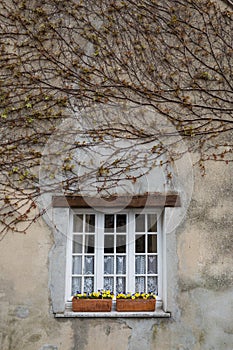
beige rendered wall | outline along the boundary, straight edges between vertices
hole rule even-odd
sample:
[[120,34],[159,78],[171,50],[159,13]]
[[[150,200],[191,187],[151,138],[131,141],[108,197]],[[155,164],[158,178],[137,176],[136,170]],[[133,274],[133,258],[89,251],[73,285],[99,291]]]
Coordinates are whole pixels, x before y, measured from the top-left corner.
[[171,319],[55,319],[51,310],[49,282],[49,256],[54,242],[53,235],[42,219],[25,235],[10,233],[0,242],[0,346],[1,350],[140,350],[233,350],[233,259],[232,248],[233,244],[232,223],[232,166],[218,163],[209,163],[206,175],[203,179],[196,169],[195,174],[195,182],[192,200],[185,219],[176,231],[168,235],[168,247],[174,259],[172,269],[168,268],[168,279],[172,281],[169,285],[168,296],[173,304],[169,306],[173,311]]

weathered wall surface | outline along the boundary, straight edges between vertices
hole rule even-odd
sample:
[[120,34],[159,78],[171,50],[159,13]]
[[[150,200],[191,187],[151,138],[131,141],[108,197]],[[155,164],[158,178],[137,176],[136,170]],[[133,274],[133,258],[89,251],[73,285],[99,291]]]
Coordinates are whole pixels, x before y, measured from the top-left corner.
[[[71,324],[69,321],[63,324],[58,323],[50,313],[50,309],[48,285],[48,255],[53,243],[51,235],[46,226],[42,221],[33,227],[28,234],[24,235],[14,234],[8,234],[0,244],[0,263],[1,267],[0,288],[0,346],[1,350],[34,350],[32,349],[55,350],[60,349],[68,350],[72,349],[73,337]],[[50,344],[55,346],[53,347],[46,346]]]
[[169,319],[55,319],[51,311],[49,280],[49,256],[54,243],[52,233],[42,221],[34,226],[27,235],[8,234],[0,244],[0,262],[1,266],[0,285],[0,350],[98,350],[102,349],[117,350],[232,350],[233,338],[233,263],[232,248],[233,244],[232,221],[232,201],[233,187],[231,177],[232,167],[212,162],[208,168],[206,177],[202,178],[197,171],[195,178],[195,186],[192,200],[186,218],[173,234],[167,236],[169,255],[173,261],[168,261],[168,304],[173,316]]

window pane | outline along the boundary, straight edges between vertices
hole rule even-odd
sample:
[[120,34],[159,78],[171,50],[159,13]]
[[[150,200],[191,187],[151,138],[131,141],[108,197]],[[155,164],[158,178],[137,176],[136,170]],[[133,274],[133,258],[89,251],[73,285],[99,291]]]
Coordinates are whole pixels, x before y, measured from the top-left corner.
[[135,252],[138,253],[145,253],[145,235],[136,235],[135,248]]
[[148,274],[157,274],[157,256],[148,256]]
[[148,214],[147,217],[148,222],[147,223],[147,227],[148,225],[147,229],[149,229],[146,231],[151,232],[157,232],[157,215],[155,214]]
[[157,283],[157,277],[148,277],[148,279],[147,286],[149,294],[151,292],[157,294],[158,290]]
[[86,235],[85,238],[85,253],[94,253],[95,241],[95,236],[93,235]]
[[104,289],[106,290],[110,290],[112,293],[114,290],[114,278],[112,277],[104,277]]
[[91,232],[89,233],[95,232],[95,215],[93,214],[89,215],[88,213],[86,216],[85,228],[85,232]]
[[104,253],[114,253],[114,235],[105,235],[104,240]]
[[145,274],[145,256],[136,256],[135,259],[135,273],[138,274]]
[[105,217],[104,232],[109,233],[113,233],[114,231],[114,214],[106,214]]
[[84,292],[90,293],[94,291],[94,278],[92,277],[85,277],[84,280]]
[[73,232],[83,232],[83,215],[81,214],[77,214],[73,216]]
[[118,235],[116,238],[116,252],[119,253],[126,253],[126,235]]
[[135,280],[135,292],[137,292],[141,293],[145,292],[145,277],[136,277]]
[[114,274],[114,257],[112,256],[105,256],[104,259],[104,274]]
[[121,293],[125,293],[125,277],[117,277],[116,282],[116,294]]
[[85,256],[84,265],[84,274],[94,274],[94,256]]
[[153,234],[152,235],[148,235],[148,253],[157,253],[157,235]]
[[74,236],[73,245],[73,253],[82,253],[82,244],[83,236],[81,235],[76,235]]
[[72,280],[72,295],[75,295],[77,293],[81,293],[81,277],[73,277]]
[[72,274],[82,274],[82,257],[80,256],[73,256],[72,272]]
[[124,214],[117,214],[116,219],[116,232],[119,233],[126,233],[126,215]]
[[116,273],[119,274],[125,274],[126,272],[126,257],[124,256],[117,256],[116,259]]
[[136,222],[135,224],[136,228],[136,232],[145,232],[145,215],[143,214],[136,214],[135,217]]

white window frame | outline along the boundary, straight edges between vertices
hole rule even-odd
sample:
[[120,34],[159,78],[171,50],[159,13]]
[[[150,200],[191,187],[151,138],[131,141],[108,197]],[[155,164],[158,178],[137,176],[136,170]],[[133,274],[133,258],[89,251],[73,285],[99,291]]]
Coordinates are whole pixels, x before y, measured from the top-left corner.
[[[134,224],[134,225],[128,225],[127,242],[127,246],[129,250],[129,254],[126,254],[126,262],[128,270],[128,275],[133,278],[127,278],[130,284],[126,287],[126,291],[133,291],[134,287],[135,269],[135,259],[133,265],[130,261],[129,257],[135,256],[134,251],[134,243],[128,245],[128,241],[134,242],[135,226],[134,214],[157,214],[157,242],[158,266],[157,270],[158,276],[158,288],[157,305],[162,307],[162,302],[166,304],[166,247],[165,233],[163,231],[164,211],[159,208],[149,207],[145,209],[137,208],[129,208],[118,212],[119,214],[128,214],[128,222],[134,222]],[[82,209],[77,208],[69,211],[69,223],[66,254],[66,277],[65,298],[65,302],[71,302],[71,297],[70,292],[72,288],[72,250],[73,228],[73,214],[96,214],[96,226],[100,227],[97,235],[96,231],[96,246],[103,250],[104,224],[104,214],[112,213],[108,209],[102,208],[98,211],[86,208]],[[96,287],[94,290],[102,289],[103,277],[103,273],[99,273],[95,269],[94,274],[94,284]],[[103,260],[104,252],[97,254],[97,260],[94,266],[100,271],[103,271],[104,258]],[[113,214],[118,214],[115,210]]]

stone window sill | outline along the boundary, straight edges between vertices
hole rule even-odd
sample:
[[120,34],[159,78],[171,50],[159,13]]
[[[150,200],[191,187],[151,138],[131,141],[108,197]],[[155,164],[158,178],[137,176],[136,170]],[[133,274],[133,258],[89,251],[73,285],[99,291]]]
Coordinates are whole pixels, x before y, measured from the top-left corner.
[[170,318],[171,314],[168,312],[166,312],[159,308],[158,308],[153,312],[119,312],[112,310],[114,311],[108,312],[74,312],[73,313],[71,309],[67,309],[64,313],[56,313],[55,316],[57,318]]

